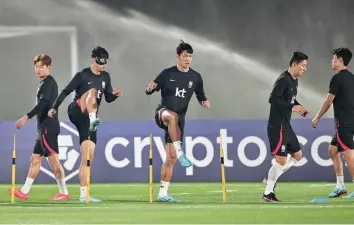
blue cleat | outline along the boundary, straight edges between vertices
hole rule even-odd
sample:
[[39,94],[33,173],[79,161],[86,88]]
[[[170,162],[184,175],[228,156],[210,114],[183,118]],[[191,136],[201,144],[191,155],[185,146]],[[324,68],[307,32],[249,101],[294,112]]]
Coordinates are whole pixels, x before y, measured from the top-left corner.
[[178,200],[173,198],[174,197],[168,196],[170,195],[162,196],[158,195],[156,199],[156,202],[164,202],[175,203],[182,202]]
[[[91,197],[90,198],[90,202],[94,203],[98,203],[102,201],[101,200]],[[79,201],[80,199],[80,202],[85,203],[86,201],[86,197],[80,197]]]
[[96,131],[98,126],[100,125],[100,119],[99,118],[95,118],[97,119],[92,122],[90,122],[89,130],[92,131]]
[[192,166],[192,164],[189,159],[186,159],[188,158],[184,155],[183,155],[178,158],[178,159],[182,166],[184,167],[188,167]]
[[332,193],[331,193],[327,196],[330,198],[336,198],[347,193],[347,191],[345,187],[346,186],[342,186],[339,188],[337,187],[333,189]]
[[343,197],[345,199],[353,199],[354,197],[354,192],[348,195]]

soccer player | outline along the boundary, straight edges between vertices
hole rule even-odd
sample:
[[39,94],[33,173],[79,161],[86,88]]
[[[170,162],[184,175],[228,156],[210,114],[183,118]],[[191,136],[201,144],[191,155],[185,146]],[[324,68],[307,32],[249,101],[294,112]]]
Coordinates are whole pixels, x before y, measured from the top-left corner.
[[[92,62],[91,66],[77,73],[67,86],[62,91],[56,100],[48,114],[51,116],[55,114],[59,107],[66,97],[75,90],[76,94],[74,99],[68,107],[68,116],[70,120],[76,127],[79,133],[80,140],[81,162],[79,171],[80,187],[80,201],[85,203],[87,186],[86,181],[86,170],[87,150],[90,149],[90,158],[92,163],[97,139],[96,130],[100,120],[96,116],[102,99],[102,95],[104,94],[106,102],[110,103],[116,100],[116,98],[124,94],[120,91],[112,88],[110,74],[106,70],[106,66],[109,56],[108,52],[103,48],[99,46],[93,49],[91,54]],[[92,197],[90,197],[90,202],[100,202],[100,200]]]
[[[36,55],[33,61],[35,68],[35,72],[40,81],[36,96],[37,102],[35,107],[28,113],[16,122],[16,128],[21,129],[28,120],[35,116],[37,117],[37,121],[38,137],[35,143],[34,150],[30,160],[30,166],[24,186],[20,189],[16,189],[14,194],[18,199],[27,200],[32,185],[40,170],[42,156],[47,158],[52,168],[58,184],[59,189],[59,193],[50,198],[50,200],[69,200],[70,198],[66,185],[64,171],[58,156],[59,151],[58,146],[58,136],[60,132],[60,128],[58,118],[56,117],[50,118],[47,114],[58,95],[58,87],[56,81],[51,75],[51,64],[52,60],[50,56],[46,54]],[[9,195],[13,192],[9,189]]]
[[210,104],[205,95],[203,85],[203,81],[201,75],[190,67],[192,60],[193,49],[191,45],[182,41],[178,46],[176,50],[178,65],[165,69],[159,74],[155,80],[149,83],[146,90],[146,94],[150,95],[156,91],[161,91],[161,102],[157,107],[155,114],[155,119],[156,123],[160,128],[165,130],[166,155],[166,159],[161,169],[161,177],[160,190],[156,200],[160,202],[180,202],[168,195],[168,189],[172,176],[174,165],[177,159],[178,159],[183,167],[188,167],[192,165],[185,155],[182,149],[181,143],[183,139],[183,135],[186,115],[189,103],[194,92],[200,104],[205,108],[210,108]]
[[[296,135],[294,132],[290,123],[292,111],[297,112],[304,117],[308,114],[307,110],[296,100],[298,84],[298,78],[302,77],[306,70],[308,56],[301,52],[294,52],[290,60],[288,70],[284,71],[278,78],[275,83],[269,99],[270,106],[270,111],[267,129],[268,138],[270,143],[271,153],[275,158],[275,162],[269,170],[267,179],[266,188],[263,194],[263,200],[268,202],[279,201],[275,195],[274,191],[274,187],[278,178],[298,161],[302,159],[302,154],[300,145]],[[288,153],[292,157],[287,158]]]
[[[328,94],[315,118],[312,121],[312,126],[316,128],[320,120],[333,103],[335,121],[336,125],[336,137],[337,141],[336,145],[338,152],[342,152],[345,160],[348,166],[348,169],[354,181],[354,143],[353,139],[354,131],[354,80],[354,76],[348,69],[348,65],[352,57],[352,52],[347,48],[338,48],[333,50],[332,69],[337,72],[332,78],[330,82]],[[342,186],[334,189],[333,193],[339,196],[345,192],[344,181]],[[354,198],[354,191],[353,193],[344,197],[345,198]]]

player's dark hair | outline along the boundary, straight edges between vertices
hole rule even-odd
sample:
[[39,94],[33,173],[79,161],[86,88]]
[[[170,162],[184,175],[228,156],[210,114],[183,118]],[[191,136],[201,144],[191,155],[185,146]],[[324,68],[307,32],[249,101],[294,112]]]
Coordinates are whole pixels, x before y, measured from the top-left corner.
[[179,56],[180,55],[185,51],[186,51],[188,52],[186,53],[193,54],[193,49],[191,45],[187,43],[185,43],[182,39],[181,42],[178,46],[177,45],[176,52]]
[[338,58],[342,58],[344,66],[347,66],[349,63],[352,57],[352,52],[347,48],[337,48],[332,51],[333,55],[334,55]]
[[109,58],[109,54],[107,50],[105,48],[99,46],[95,47],[92,51],[91,56],[93,58],[103,58],[107,59]]
[[46,54],[42,54],[35,56],[33,60],[34,64],[34,66],[37,62],[41,62],[44,65],[48,66],[52,66],[51,65],[52,60],[50,56]]
[[289,65],[290,67],[293,63],[298,64],[302,61],[307,60],[308,60],[308,56],[305,54],[299,51],[297,51],[293,53],[291,59],[290,57]]

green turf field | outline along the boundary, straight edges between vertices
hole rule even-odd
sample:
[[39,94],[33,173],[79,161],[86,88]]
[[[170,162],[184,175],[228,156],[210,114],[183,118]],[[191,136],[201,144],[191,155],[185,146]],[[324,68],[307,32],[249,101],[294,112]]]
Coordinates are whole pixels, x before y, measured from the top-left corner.
[[[220,183],[171,183],[169,193],[183,202],[179,203],[149,203],[148,184],[100,184],[92,185],[92,196],[99,198],[104,202],[86,205],[78,201],[79,190],[78,185],[68,185],[72,196],[72,200],[63,202],[52,202],[46,199],[57,192],[57,186],[53,184],[47,185],[34,185],[27,201],[16,200],[14,205],[9,204],[10,198],[7,192],[9,185],[0,185],[0,224],[24,223],[29,224],[39,223],[72,224],[78,223],[85,224],[93,223],[98,224],[128,223],[153,224],[163,223],[180,224],[208,224],[245,223],[266,223],[271,224],[278,223],[287,224],[292,223],[311,224],[329,224],[350,223],[354,224],[354,200],[338,199],[330,200],[330,203],[314,204],[309,201],[316,197],[326,197],[333,188],[333,184],[323,183],[279,183],[277,189],[277,196],[283,203],[264,203],[261,199],[261,194],[264,189],[263,183],[231,183],[227,184],[228,193],[227,204],[222,203],[221,187]],[[347,184],[347,189],[354,192],[354,184]],[[154,187],[154,193],[158,192],[158,183]]]

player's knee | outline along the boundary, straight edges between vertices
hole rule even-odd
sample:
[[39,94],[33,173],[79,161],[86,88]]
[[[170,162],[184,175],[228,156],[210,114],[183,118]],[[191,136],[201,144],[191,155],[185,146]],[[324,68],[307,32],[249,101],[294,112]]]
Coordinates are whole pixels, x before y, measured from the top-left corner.
[[97,93],[97,89],[93,88],[92,88],[89,90],[89,94],[91,94],[91,96],[94,95],[98,94]]
[[330,145],[328,150],[329,154],[332,159],[338,156],[338,150],[336,146]]
[[169,156],[171,157],[167,157],[165,163],[166,165],[171,167],[174,166],[175,162],[176,164],[177,158],[178,157]]
[[[343,158],[346,162],[347,160],[347,158],[345,154],[341,154],[343,155]],[[339,153],[338,156],[340,159]]]
[[286,164],[287,158],[288,157],[282,156],[275,156],[275,161],[282,166],[284,166]]
[[178,124],[178,115],[176,113],[172,112],[171,114],[170,112],[169,119],[170,124],[171,123]]
[[347,164],[352,163],[354,163],[354,151],[352,150],[346,150],[342,153],[344,153],[343,156],[345,160],[347,163]]
[[92,104],[96,104],[96,102],[97,90],[93,88],[91,90],[90,88],[87,98],[87,102]]
[[40,167],[41,163],[41,161],[39,157],[35,157],[33,155],[30,160],[31,164],[32,169],[33,168],[38,167]]
[[302,151],[298,151],[300,152],[297,152],[291,156],[296,160],[299,161],[302,159]]

